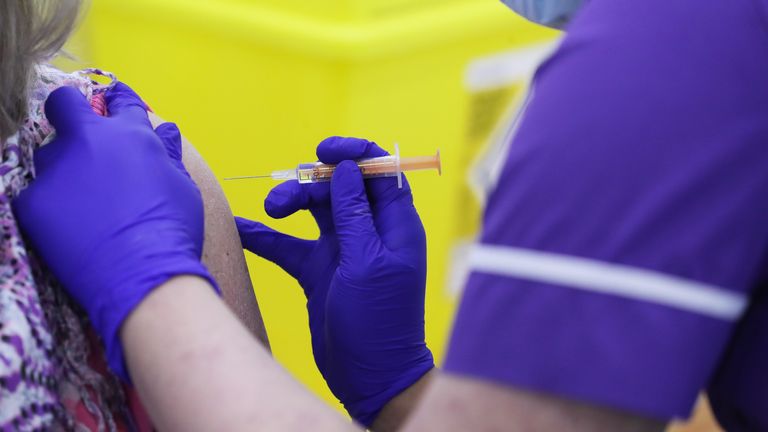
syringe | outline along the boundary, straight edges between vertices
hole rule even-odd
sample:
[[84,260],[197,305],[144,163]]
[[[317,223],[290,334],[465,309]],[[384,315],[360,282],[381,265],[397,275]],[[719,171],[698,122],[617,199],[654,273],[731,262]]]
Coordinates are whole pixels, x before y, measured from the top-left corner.
[[[398,187],[402,188],[402,172],[409,171],[435,169],[441,174],[441,163],[439,149],[434,156],[421,156],[400,158],[398,145],[395,143],[395,154],[385,156],[355,160],[364,178],[391,177],[397,177]],[[265,178],[271,178],[277,180],[296,180],[300,183],[313,183],[330,181],[337,165],[316,163],[300,163],[296,169],[290,169],[273,171],[270,175],[259,175],[223,178],[226,180],[235,180]]]

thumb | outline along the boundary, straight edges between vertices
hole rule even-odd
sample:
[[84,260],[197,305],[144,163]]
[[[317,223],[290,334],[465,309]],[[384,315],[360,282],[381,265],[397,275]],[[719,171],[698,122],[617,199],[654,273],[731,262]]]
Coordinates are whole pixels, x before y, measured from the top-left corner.
[[234,217],[243,247],[253,253],[278,265],[291,276],[298,279],[305,263],[314,246],[314,241],[299,239],[276,231],[260,223],[243,218]]
[[175,123],[168,122],[160,125],[155,129],[155,133],[163,142],[166,152],[171,160],[172,164],[182,173],[191,178],[182,161],[182,138],[179,129]]
[[49,95],[44,108],[47,119],[59,135],[64,135],[74,131],[90,116],[97,116],[92,110],[85,96],[77,89],[72,87],[64,86],[54,91]]
[[122,82],[118,82],[113,88],[107,91],[105,97],[107,104],[107,111],[110,117],[123,119],[133,123],[144,125],[151,128],[151,123],[149,120],[147,112],[147,106],[139,96],[128,86]]
[[373,217],[360,170],[353,161],[342,161],[336,168],[331,181],[331,201],[332,213],[340,248],[340,255],[342,263],[349,263],[366,256],[373,256],[377,255],[382,244],[375,226]]

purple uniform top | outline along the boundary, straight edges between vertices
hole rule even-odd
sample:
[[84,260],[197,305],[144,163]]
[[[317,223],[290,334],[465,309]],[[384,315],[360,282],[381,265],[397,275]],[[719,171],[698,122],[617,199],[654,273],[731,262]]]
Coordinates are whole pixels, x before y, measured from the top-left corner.
[[707,387],[718,418],[729,430],[768,430],[768,287],[766,283],[768,232],[768,7],[765,0],[591,0],[571,24],[559,50],[536,72],[531,98],[513,138],[502,175],[489,200],[481,238],[470,259],[472,271],[461,302],[445,364],[445,371],[663,419],[688,417],[699,392]]

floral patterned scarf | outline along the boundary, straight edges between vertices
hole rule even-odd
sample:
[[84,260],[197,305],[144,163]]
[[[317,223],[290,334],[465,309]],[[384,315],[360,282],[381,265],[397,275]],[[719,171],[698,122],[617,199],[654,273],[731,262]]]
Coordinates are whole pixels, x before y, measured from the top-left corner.
[[[118,379],[107,369],[103,351],[84,314],[69,298],[33,253],[26,247],[13,214],[11,202],[34,178],[33,151],[51,140],[54,131],[44,116],[44,103],[51,91],[63,86],[73,86],[81,91],[98,114],[107,115],[104,94],[116,82],[114,75],[93,69],[67,74],[48,66],[38,66],[36,79],[29,96],[29,115],[20,131],[2,143],[0,166],[0,234],[3,238],[0,254],[0,431],[33,430],[115,431],[126,430],[144,430],[149,428],[145,415],[137,421],[129,408],[131,402]],[[93,74],[108,76],[113,82],[102,86],[88,78]]]

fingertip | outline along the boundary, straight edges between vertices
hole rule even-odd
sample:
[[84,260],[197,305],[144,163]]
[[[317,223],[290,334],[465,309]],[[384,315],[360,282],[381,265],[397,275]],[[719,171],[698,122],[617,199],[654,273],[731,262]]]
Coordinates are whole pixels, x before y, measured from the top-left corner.
[[51,109],[55,110],[62,109],[70,109],[74,106],[86,106],[90,107],[87,103],[87,98],[76,88],[69,86],[62,86],[50,93],[45,103],[45,109],[47,110]]
[[180,131],[175,123],[168,122],[160,125],[155,129],[155,133],[161,138],[168,154],[172,159],[179,161],[182,159],[182,143]]
[[80,124],[84,118],[90,115],[95,116],[86,98],[78,89],[68,86],[63,86],[50,93],[45,103],[44,108],[46,117],[52,126],[56,129],[59,134],[65,133]]
[[113,87],[106,91],[105,98],[108,103],[112,102],[118,99],[126,99],[130,98],[134,101],[139,103],[139,106],[146,108],[146,105],[141,98],[131,87],[126,84],[122,82],[118,81]]
[[242,234],[242,233],[247,232],[251,229],[253,222],[251,220],[237,216],[235,216],[234,219],[238,232]]
[[235,221],[238,231],[241,243],[244,248],[254,253],[259,254],[261,253],[260,243],[259,239],[266,233],[270,233],[273,231],[262,223],[244,218],[239,217],[235,217]]
[[166,122],[159,125],[155,130],[156,133],[161,136],[180,136],[180,131],[178,127],[175,123],[171,122]]
[[238,228],[243,227],[244,231],[240,233],[243,248],[278,265],[294,278],[298,277],[301,268],[306,262],[306,257],[311,251],[313,242],[296,238],[277,231],[262,223],[242,218],[235,218]]
[[301,208],[302,203],[300,198],[301,192],[301,185],[296,181],[287,181],[277,186],[271,190],[265,199],[264,204],[264,208],[266,212],[270,217],[280,219],[288,216],[294,213]]
[[237,228],[241,243],[245,244],[253,233],[258,231],[260,226],[262,225],[261,223],[244,218],[236,216],[234,219]]
[[124,83],[118,82],[115,86],[106,92],[105,99],[107,103],[107,110],[111,117],[118,117],[127,118],[131,120],[151,127],[147,112],[148,107],[137,93]]
[[316,152],[318,159],[324,163],[335,164],[348,159],[358,159],[366,157],[374,157],[388,154],[374,143],[374,142],[359,138],[333,136],[322,141],[318,146]]

